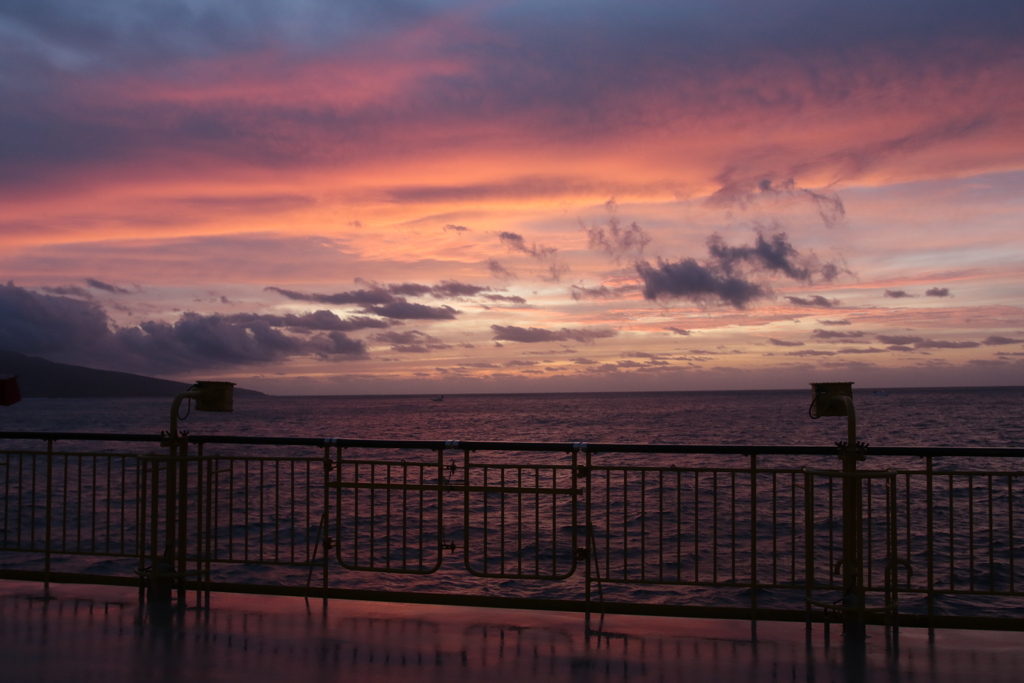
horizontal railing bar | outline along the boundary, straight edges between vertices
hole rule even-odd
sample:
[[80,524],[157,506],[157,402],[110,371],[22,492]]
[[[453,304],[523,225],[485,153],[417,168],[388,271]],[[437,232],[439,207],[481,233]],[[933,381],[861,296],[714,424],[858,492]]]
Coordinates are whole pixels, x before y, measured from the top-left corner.
[[98,433],[62,432],[18,432],[0,431],[0,439],[37,440],[51,441],[66,440],[95,441],[149,442],[161,442],[167,439],[167,435],[116,434]]
[[561,494],[577,495],[582,491],[574,488],[483,486],[478,485],[450,484],[394,484],[367,482],[342,482],[332,481],[327,485],[332,488],[356,489],[395,490],[463,492],[467,491],[477,493],[496,493]]
[[[369,448],[489,451],[503,451],[572,452],[576,450],[593,454],[685,454],[708,455],[835,455],[837,451],[835,446],[786,446],[759,444],[635,444],[580,442],[516,442],[494,441],[386,440],[337,438],[259,437],[220,435],[190,435],[186,439],[194,444],[279,445],[354,448]],[[915,457],[1024,457],[1024,448],[948,447],[876,447],[868,448],[868,456]],[[166,435],[111,434],[101,433],[55,432],[16,432],[2,431],[0,439],[41,440],[52,441],[61,440],[143,442],[161,442],[167,439]]]

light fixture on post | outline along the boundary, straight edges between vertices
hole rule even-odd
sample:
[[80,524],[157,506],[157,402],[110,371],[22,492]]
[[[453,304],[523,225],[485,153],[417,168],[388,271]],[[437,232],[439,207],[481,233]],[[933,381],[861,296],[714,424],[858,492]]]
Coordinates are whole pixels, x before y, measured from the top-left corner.
[[842,475],[843,487],[843,590],[842,609],[844,620],[844,635],[851,640],[862,641],[866,638],[865,620],[866,612],[866,601],[864,589],[863,562],[862,486],[857,471],[857,461],[864,461],[867,445],[856,441],[856,418],[852,392],[852,382],[829,382],[825,383],[812,383],[812,401],[808,410],[811,418],[846,416],[848,421],[848,440],[836,442],[843,465]]
[[[179,603],[184,604],[184,582],[186,553],[187,531],[184,519],[178,520],[178,512],[186,510],[187,496],[186,490],[188,438],[186,433],[178,433],[178,422],[188,417],[179,415],[181,403],[186,399],[194,400],[196,410],[206,412],[233,412],[233,383],[216,381],[198,381],[191,387],[173,399],[170,414],[170,428],[166,444],[169,448],[166,494],[166,546],[162,556],[158,555],[157,546],[152,547],[151,600],[161,602],[170,602],[172,584],[177,583]],[[153,518],[152,523],[155,529],[158,520]]]

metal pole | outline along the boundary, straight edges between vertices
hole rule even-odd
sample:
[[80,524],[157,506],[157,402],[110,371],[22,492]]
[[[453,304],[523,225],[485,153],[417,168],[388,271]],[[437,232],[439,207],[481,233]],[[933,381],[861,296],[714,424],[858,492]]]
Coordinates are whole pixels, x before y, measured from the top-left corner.
[[857,461],[863,458],[863,450],[856,440],[856,420],[853,402],[849,397],[841,396],[836,398],[846,403],[848,422],[848,442],[840,446],[840,455],[843,465],[843,591],[844,634],[846,638],[859,641],[866,639],[865,620],[865,596],[863,582],[863,557],[862,485],[857,473]]

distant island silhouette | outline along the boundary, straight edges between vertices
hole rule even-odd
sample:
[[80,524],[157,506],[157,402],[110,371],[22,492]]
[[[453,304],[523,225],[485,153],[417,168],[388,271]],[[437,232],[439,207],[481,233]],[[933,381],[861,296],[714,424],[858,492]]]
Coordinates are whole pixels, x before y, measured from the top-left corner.
[[[10,351],[0,351],[0,378],[17,376],[22,398],[60,398],[173,397],[189,388],[191,384],[116,371],[108,371],[55,362]],[[235,396],[254,396],[265,395],[261,392],[235,387]]]

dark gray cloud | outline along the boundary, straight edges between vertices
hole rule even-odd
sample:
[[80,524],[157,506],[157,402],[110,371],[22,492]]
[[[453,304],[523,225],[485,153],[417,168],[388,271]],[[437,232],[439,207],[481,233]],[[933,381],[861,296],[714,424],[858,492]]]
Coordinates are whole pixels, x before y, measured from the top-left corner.
[[727,245],[719,235],[712,235],[708,240],[708,249],[711,256],[726,274],[733,275],[741,265],[751,266],[757,271],[780,273],[793,280],[801,282],[809,282],[813,280],[832,281],[844,270],[836,262],[820,263],[813,253],[802,255],[789,243],[786,233],[780,231],[767,235],[759,229],[753,246],[743,246],[735,247]]
[[510,251],[524,254],[545,264],[548,269],[548,276],[542,278],[549,281],[557,282],[569,269],[558,257],[556,248],[532,243],[528,245],[523,237],[519,234],[503,230],[499,235],[499,241]]
[[692,331],[684,329],[673,327],[666,328],[666,329],[676,335],[685,336],[690,336],[692,333]]
[[111,335],[109,318],[105,310],[95,302],[58,295],[38,293],[9,283],[0,288],[0,349],[26,353],[31,355],[54,353],[77,347],[91,347],[108,339]]
[[887,298],[899,299],[904,298],[911,298],[915,295],[910,294],[905,291],[901,289],[897,290],[890,290],[886,289],[884,293],[884,297]]
[[354,331],[363,329],[382,328],[387,328],[391,323],[380,319],[363,316],[354,316],[343,319],[333,312],[326,310],[319,310],[299,315],[295,314],[276,315],[270,314],[241,313],[224,316],[225,320],[232,324],[244,325],[257,324],[264,324],[274,327],[324,331]]
[[969,341],[956,342],[941,340],[924,339],[919,342],[914,342],[914,347],[918,349],[953,349],[976,348],[982,345],[979,342]]
[[903,351],[912,349],[953,349],[976,348],[982,345],[978,342],[970,341],[955,342],[942,340],[936,340],[910,335],[875,335],[880,342],[891,345],[889,349]]
[[786,347],[805,346],[804,342],[798,341],[793,341],[783,340],[775,338],[769,338],[768,341],[771,345],[778,346]]
[[1024,339],[1018,338],[1012,338],[994,335],[986,338],[982,343],[987,346],[1007,345],[1014,344],[1020,344],[1024,343]]
[[525,298],[515,295],[489,294],[484,294],[481,298],[497,303],[507,304],[520,306],[528,304]]
[[881,342],[886,344],[904,346],[910,345],[924,341],[923,337],[907,335],[876,335],[876,338]]
[[717,179],[722,185],[707,201],[712,205],[723,206],[739,205],[743,207],[764,196],[789,196],[804,197],[813,203],[823,223],[830,228],[837,226],[845,219],[845,207],[837,193],[820,192],[806,188],[798,187],[794,179],[790,177],[778,183],[770,178],[758,178],[754,177],[736,178],[734,171],[728,170]]
[[[803,307],[822,308],[832,308],[840,304],[839,299],[828,299],[819,295],[813,295],[809,297],[786,296],[785,299],[794,305]],[[836,322],[832,324],[845,324]]]
[[[368,283],[373,289],[384,290],[395,295],[419,297],[428,296],[439,299],[450,298],[462,298],[474,296],[483,292],[493,291],[490,287],[480,286],[454,281],[444,281],[437,285],[427,285],[415,283],[406,283],[382,285],[377,283]],[[356,282],[367,282],[361,278],[357,278]]]
[[762,285],[737,277],[725,275],[715,267],[702,265],[692,258],[687,258],[674,263],[659,259],[656,267],[645,261],[638,262],[635,267],[643,282],[643,294],[646,299],[671,298],[681,298],[699,302],[709,299],[717,299],[738,309],[743,309],[752,301],[770,296],[769,290]]
[[617,335],[616,331],[608,329],[594,328],[546,330],[541,328],[528,327],[492,325],[491,328],[494,333],[493,340],[498,341],[510,341],[524,343],[559,342],[571,340],[582,343],[590,343],[597,339],[613,337]]
[[443,227],[443,231],[448,232],[450,231],[454,232],[461,233],[469,231],[469,228],[464,226],[452,224],[447,224]]
[[813,338],[817,340],[841,340],[858,339],[865,336],[863,332],[857,331],[842,331],[818,329],[814,329],[812,333]]
[[368,313],[379,315],[383,317],[400,320],[453,320],[460,311],[446,305],[436,307],[405,301],[396,301],[391,303],[377,306],[364,306],[363,310]]
[[119,294],[128,294],[132,293],[131,290],[126,289],[91,278],[87,278],[86,281],[89,287],[110,293]]
[[[116,327],[102,307],[91,301],[34,292],[10,283],[0,288],[0,348],[89,366],[166,375],[187,370],[279,361],[292,356],[305,356],[362,358],[367,355],[364,343],[349,338],[341,330],[323,327],[326,316],[265,316],[261,315],[239,316],[203,315],[186,311],[175,322],[145,321],[133,327]],[[302,336],[287,335],[280,328],[296,321],[308,332]]]
[[950,292],[948,288],[942,288],[937,287],[926,290],[925,295],[932,297],[946,297],[951,296]]
[[675,263],[659,259],[656,267],[644,260],[634,264],[644,284],[643,293],[646,299],[669,298],[683,298],[698,302],[716,299],[741,310],[754,300],[771,297],[772,288],[765,283],[753,281],[754,276],[781,275],[800,282],[808,283],[818,280],[830,281],[846,270],[834,262],[821,263],[813,253],[802,254],[789,242],[785,233],[780,231],[767,235],[759,229],[753,246],[729,246],[719,235],[712,235],[707,242],[709,258],[704,264],[687,257]]
[[823,325],[832,326],[844,326],[853,324],[847,319],[837,320],[819,319],[818,322]]
[[451,345],[445,343],[441,340],[428,334],[415,330],[401,332],[393,331],[384,332],[372,335],[373,340],[391,344],[391,350],[401,353],[426,353],[432,350],[450,349]]
[[570,296],[577,301],[591,299],[601,300],[608,299],[617,299],[629,294],[636,292],[640,289],[638,285],[626,285],[615,287],[609,287],[605,285],[600,285],[596,287],[587,287],[576,285],[570,286]]
[[494,276],[504,280],[512,279],[516,278],[516,275],[510,271],[498,261],[494,259],[488,259],[486,262],[488,269],[491,273]]
[[[425,320],[453,320],[460,311],[446,305],[437,307],[409,302],[402,297],[398,297],[381,287],[330,294],[302,293],[275,287],[267,287],[267,291],[275,291],[288,299],[335,305],[359,305],[365,313],[398,320],[414,319]],[[445,285],[432,287],[424,285],[409,284],[393,286],[400,290],[405,289],[419,296],[437,291]],[[482,291],[487,288],[477,288]]]
[[68,285],[64,286],[53,286],[55,287],[46,286],[39,288],[46,293],[62,296],[67,296],[91,299],[93,295],[87,290],[81,287],[74,285]]
[[303,293],[271,286],[266,288],[266,291],[274,291],[289,299],[293,300],[332,305],[376,305],[392,303],[396,300],[393,295],[382,289],[356,290],[332,294]]
[[651,238],[635,221],[624,227],[616,214],[617,206],[614,199],[610,199],[605,205],[610,215],[606,225],[600,226],[587,226],[581,220],[580,227],[588,234],[588,248],[604,252],[618,262],[626,259],[635,260],[643,258],[644,249],[651,243]]

